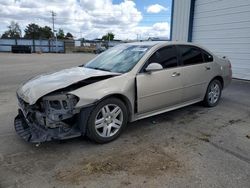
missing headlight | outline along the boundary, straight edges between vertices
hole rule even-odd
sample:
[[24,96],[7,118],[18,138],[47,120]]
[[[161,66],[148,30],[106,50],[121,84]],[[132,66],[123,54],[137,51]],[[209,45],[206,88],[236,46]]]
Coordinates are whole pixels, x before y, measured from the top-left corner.
[[62,100],[63,107],[64,109],[68,109],[68,103],[64,100],[63,102]]
[[69,94],[53,94],[55,95],[50,95],[43,97],[42,101],[43,103],[45,113],[48,118],[54,121],[59,121],[72,117],[74,114],[74,108],[77,103],[79,100],[79,98],[73,95]]
[[50,107],[58,110],[61,109],[61,105],[60,101],[56,100],[52,100],[54,101],[49,101],[49,103]]

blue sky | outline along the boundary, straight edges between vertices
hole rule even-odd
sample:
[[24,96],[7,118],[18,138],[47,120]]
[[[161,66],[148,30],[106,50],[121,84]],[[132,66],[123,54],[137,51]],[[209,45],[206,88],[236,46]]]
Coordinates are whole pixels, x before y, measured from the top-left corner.
[[[143,19],[140,23],[141,26],[146,26],[151,25],[154,23],[162,22],[166,22],[166,20],[169,24],[171,19],[171,14],[172,0],[153,0],[155,1],[149,0],[134,0],[135,4],[136,2],[136,7],[137,7],[139,11],[141,11],[143,15]],[[168,8],[168,9],[169,10],[160,12],[161,13],[153,14],[147,13],[147,7],[153,4],[158,4]],[[114,5],[115,4],[118,4],[122,2],[124,0],[113,0]]]
[[51,19],[51,11],[56,12],[55,23],[55,30],[63,29],[65,32],[71,32],[75,38],[83,37],[87,39],[91,39],[100,38],[108,32],[113,32],[116,39],[136,39],[139,35],[141,39],[146,39],[150,37],[169,37],[170,29],[171,6],[172,0],[90,0],[44,0],[40,1],[36,0],[0,0],[0,34],[7,30],[7,26],[13,21],[18,22],[23,32],[27,25],[31,23],[35,23],[41,26],[52,26]]

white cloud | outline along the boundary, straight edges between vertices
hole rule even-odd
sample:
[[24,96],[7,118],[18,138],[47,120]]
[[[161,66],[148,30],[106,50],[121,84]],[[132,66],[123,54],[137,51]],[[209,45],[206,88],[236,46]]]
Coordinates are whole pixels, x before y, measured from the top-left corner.
[[169,39],[170,26],[168,22],[159,22],[161,23],[156,23],[151,26],[139,26],[134,28],[133,30],[133,34],[139,34],[140,38],[143,39],[148,39],[150,37],[168,37]]
[[139,33],[145,38],[149,36],[167,36],[169,33],[169,23],[157,23],[151,26],[138,26],[143,19],[142,13],[138,10],[134,1],[130,0],[125,0],[118,4],[113,4],[111,0],[63,0],[65,1],[57,0],[45,0],[41,1],[29,0],[22,0],[10,1],[0,0],[0,34],[6,30],[8,24],[13,20],[18,22],[23,30],[30,23],[35,23],[42,26],[47,25],[52,27],[50,10],[56,12],[55,23],[55,29],[62,28],[66,32],[71,32],[76,37],[84,37],[90,39],[98,38],[110,31],[115,33],[117,39],[135,39]]
[[166,11],[169,9],[163,6],[158,4],[153,4],[155,5],[151,5],[147,7],[147,12],[150,13],[158,13],[162,11]]

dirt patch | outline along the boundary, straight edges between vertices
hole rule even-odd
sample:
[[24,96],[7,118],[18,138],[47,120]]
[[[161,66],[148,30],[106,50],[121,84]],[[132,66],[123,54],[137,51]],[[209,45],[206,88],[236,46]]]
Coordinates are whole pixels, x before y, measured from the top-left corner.
[[242,122],[244,121],[240,119],[235,119],[237,120],[229,120],[228,124],[229,123],[231,125]]
[[188,110],[183,116],[182,114],[182,120],[178,121],[177,120],[177,124],[180,124],[185,125],[190,123],[194,121],[199,118],[198,110],[194,109],[192,109]]
[[67,169],[63,169],[56,172],[55,177],[58,181],[73,184],[77,184],[82,181],[84,181],[92,176],[97,177],[104,174],[113,174],[121,172],[124,172],[129,175],[140,175],[146,177],[153,177],[167,173],[172,174],[170,173],[177,174],[183,172],[183,165],[177,159],[175,155],[167,152],[163,149],[154,146],[149,148],[142,148],[135,151],[129,151],[117,152],[113,153],[108,156],[99,156],[99,158],[90,160],[90,159],[86,160],[86,159],[71,168]]
[[205,137],[198,137],[199,140],[206,142],[210,142],[209,138]]
[[198,136],[198,139],[205,142],[210,142],[210,138],[212,135],[208,133],[200,132],[200,136]]
[[246,122],[241,119],[231,119],[231,120],[224,122],[226,123],[221,126],[218,126],[217,129],[220,130],[227,127],[238,123],[244,122]]
[[43,152],[34,149],[34,150],[23,152],[19,152],[3,156],[0,156],[3,159],[0,159],[0,167],[2,170],[11,171],[14,173],[18,174],[22,174],[30,176],[31,175],[37,171],[37,169],[45,171],[51,171],[55,167],[57,163],[66,157],[67,153],[61,153],[61,158],[58,158],[57,155],[58,150],[57,149],[53,149],[53,151],[49,149],[48,149],[43,150]]
[[[122,181],[121,184],[123,186],[127,186],[131,185],[131,182],[129,181]],[[144,182],[145,182],[145,181],[144,180]]]

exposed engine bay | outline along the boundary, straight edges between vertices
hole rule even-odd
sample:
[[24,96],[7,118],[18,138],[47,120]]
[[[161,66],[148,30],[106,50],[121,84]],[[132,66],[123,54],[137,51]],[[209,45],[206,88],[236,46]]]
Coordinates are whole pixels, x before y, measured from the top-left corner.
[[[30,105],[23,100],[18,96],[19,110],[18,116],[15,119],[15,128],[18,134],[24,139],[29,142],[38,143],[53,140],[62,140],[75,137],[80,136],[85,134],[85,127],[87,120],[88,115],[92,108],[90,107],[79,109],[74,108],[79,99],[75,96],[70,94],[63,94],[65,93],[57,94],[53,93],[52,95],[48,95],[42,98],[32,105]],[[81,116],[81,111],[84,112],[84,117]]]
[[64,126],[67,124],[62,121],[71,118],[74,114],[79,113],[79,110],[75,110],[74,107],[78,101],[79,99],[75,96],[68,94],[52,94],[54,95],[49,95],[44,97],[36,103],[34,105],[30,105],[24,101],[19,97],[18,96],[19,104],[19,105],[27,119],[32,123],[36,123],[45,127],[50,128],[55,128],[60,126]]
[[67,119],[71,117],[75,114],[79,112],[79,110],[75,110],[74,107],[77,103],[79,99],[78,98],[78,97],[68,94],[59,94],[61,95],[57,95],[47,96],[42,99],[42,108],[44,109],[44,113],[47,118],[48,121],[47,121],[45,126],[47,126],[51,128],[53,128],[58,125],[52,123],[51,125],[51,121],[57,122],[60,121]]
[[19,109],[19,114],[15,121],[15,128],[18,133],[22,137],[27,141],[36,143],[56,139],[64,139],[72,137],[75,135],[81,136],[81,132],[79,127],[78,116],[80,109],[75,109],[74,107],[78,100],[76,96],[65,94],[57,94],[55,95],[50,95],[46,96],[39,100],[34,104],[30,105],[18,97]]

